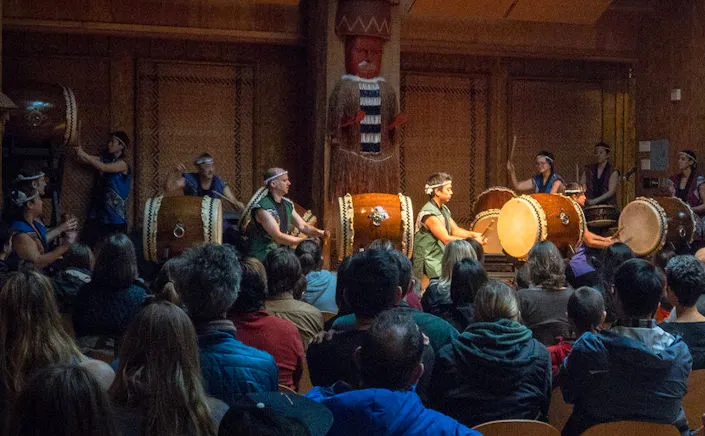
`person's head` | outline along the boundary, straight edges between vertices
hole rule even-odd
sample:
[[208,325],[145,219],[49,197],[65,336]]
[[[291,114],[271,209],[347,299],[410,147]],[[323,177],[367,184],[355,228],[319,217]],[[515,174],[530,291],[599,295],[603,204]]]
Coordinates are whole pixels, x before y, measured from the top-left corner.
[[215,433],[206,402],[206,397],[202,382],[197,335],[193,324],[184,311],[174,304],[164,301],[157,301],[146,306],[136,315],[126,331],[121,344],[115,381],[109,391],[112,401],[123,407],[139,404],[145,406],[146,414],[142,434],[154,435],[161,434],[185,434],[197,429],[202,435]]
[[495,322],[501,319],[507,319],[519,322],[521,319],[519,303],[514,290],[505,283],[495,279],[490,279],[479,289],[475,297],[474,302],[475,317],[478,322]]
[[55,299],[51,281],[39,272],[31,270],[22,270],[9,275],[0,291],[0,380],[5,386],[6,392],[12,397],[23,388],[26,379],[31,373],[54,363],[71,362],[81,356],[80,352],[73,340],[64,329]]
[[239,293],[235,302],[229,311],[230,314],[247,313],[256,312],[264,307],[267,294],[267,277],[264,265],[260,261],[255,258],[245,258],[240,263],[242,271],[242,276]]
[[382,388],[392,390],[405,390],[418,381],[425,370],[421,361],[424,345],[424,338],[418,326],[408,311],[401,309],[392,309],[384,311],[377,315],[364,338],[361,346],[355,352],[355,359],[359,367],[361,379],[364,387],[369,388]]
[[599,165],[605,163],[608,159],[610,154],[611,148],[607,143],[603,142],[599,142],[594,146],[594,150],[596,161]]
[[215,174],[215,167],[214,158],[208,153],[204,152],[197,156],[195,160],[194,159],[194,164],[198,170],[199,175],[200,177],[208,180],[212,179]]
[[136,256],[134,245],[127,235],[121,233],[117,233],[109,236],[99,250],[94,269],[93,280],[113,289],[123,289],[129,287],[138,276],[138,272]]
[[0,223],[0,259],[4,259],[12,250],[12,237],[16,232],[11,228]]
[[185,262],[178,275],[177,289],[178,289],[187,312],[193,321],[199,323],[222,319],[238,297],[241,278],[241,270],[236,251],[232,246],[210,243],[191,248],[183,254]]
[[652,264],[642,259],[630,259],[622,264],[615,273],[614,280],[614,289],[618,311],[623,317],[632,318],[651,318],[657,310],[662,292],[665,284],[663,274]]
[[488,281],[488,276],[482,265],[478,262],[472,259],[467,258],[459,261],[454,266],[450,288],[450,294],[453,305],[457,307],[466,306],[473,303],[478,290]]
[[68,251],[64,254],[62,263],[65,268],[81,268],[90,271],[93,269],[94,261],[92,250],[87,245],[80,243],[74,243],[69,247]]
[[575,201],[581,206],[585,206],[586,199],[585,190],[583,186],[579,183],[575,182],[569,182],[566,186],[564,194],[568,196]]
[[10,206],[13,210],[12,217],[13,220],[22,220],[28,218],[34,219],[42,214],[43,206],[43,202],[39,194],[39,192],[33,189],[31,190],[15,189],[10,192]]
[[352,310],[347,302],[347,299],[345,295],[345,290],[347,286],[347,279],[348,275],[347,272],[353,256],[348,256],[340,262],[337,269],[335,301],[340,313],[351,313]]
[[635,258],[636,256],[630,247],[624,243],[620,242],[616,242],[604,249],[601,260],[600,275],[607,284],[611,284],[615,271],[626,261]]
[[296,248],[295,253],[300,262],[303,274],[306,275],[312,271],[319,271],[322,267],[322,250],[317,238],[307,238],[299,243]]
[[78,365],[66,364],[57,364],[45,368],[37,372],[29,381],[12,406],[7,416],[7,434],[30,436],[112,436],[117,434],[113,423],[111,407],[107,395],[88,370]]
[[306,279],[302,271],[300,262],[293,250],[287,247],[279,247],[267,253],[264,263],[267,275],[268,285],[268,297],[276,297],[290,292],[298,298],[305,289],[306,283]]
[[529,253],[527,261],[531,283],[536,286],[555,289],[565,286],[565,264],[559,251],[555,245],[549,241],[540,241],[533,246]]
[[347,73],[353,75],[366,79],[371,79],[380,75],[384,41],[384,39],[370,36],[350,36],[345,38],[345,65]]
[[107,143],[107,151],[115,157],[118,158],[124,156],[127,149],[130,143],[128,135],[123,131],[116,131],[111,133]]
[[484,264],[484,249],[481,243],[477,241],[477,240],[473,238],[469,238],[467,241],[469,242],[474,251],[476,255],[476,257],[479,263]]
[[151,292],[158,299],[168,301],[178,305],[182,302],[177,287],[179,273],[181,268],[185,266],[185,259],[180,256],[169,259],[169,260],[163,264],[157,275],[150,285]]
[[291,184],[289,178],[288,171],[277,167],[266,169],[264,176],[264,185],[269,191],[277,195],[282,196],[286,195],[289,191]]
[[377,239],[373,241],[372,241],[367,248],[368,249],[392,250],[394,249],[394,245],[393,244],[390,240],[386,239]]
[[441,278],[450,281],[452,278],[452,273],[456,263],[463,259],[468,259],[477,260],[477,256],[470,243],[465,240],[453,240],[446,245],[445,250],[443,254],[441,264],[442,262]]
[[531,280],[528,263],[524,263],[516,269],[515,274],[515,283],[517,289],[525,289],[531,287]]
[[345,298],[351,310],[360,318],[370,318],[387,309],[394,307],[401,300],[402,290],[399,284],[399,269],[393,253],[389,251],[373,249],[354,255],[345,271]]
[[686,307],[691,307],[695,305],[698,299],[705,290],[705,267],[695,256],[689,255],[680,255],[672,258],[668,263],[666,267],[666,281],[668,288],[668,298],[671,304]]
[[450,174],[442,172],[437,172],[428,177],[425,186],[425,193],[433,200],[440,204],[444,204],[450,201],[453,195],[452,184],[452,178]]
[[687,149],[685,150],[681,150],[678,154],[678,170],[683,171],[689,168],[695,169],[697,166],[697,160],[696,153],[692,150]]
[[47,178],[46,174],[43,171],[27,169],[22,169],[15,180],[16,187],[26,192],[30,192],[37,191],[41,197],[46,194]]
[[536,168],[538,173],[543,174],[552,174],[554,171],[554,158],[553,154],[547,151],[541,151],[536,154],[535,162]]
[[605,303],[602,293],[591,287],[583,286],[574,291],[568,301],[567,310],[568,318],[576,330],[576,335],[579,336],[588,331],[597,331],[606,318]]
[[676,256],[676,252],[671,243],[667,244],[653,256],[653,261],[654,265],[661,269],[661,270],[665,272],[666,267],[669,262],[672,258]]

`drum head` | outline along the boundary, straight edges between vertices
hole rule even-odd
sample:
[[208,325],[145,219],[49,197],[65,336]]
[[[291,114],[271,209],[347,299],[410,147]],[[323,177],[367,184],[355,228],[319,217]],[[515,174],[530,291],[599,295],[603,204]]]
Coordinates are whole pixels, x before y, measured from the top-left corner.
[[543,212],[539,204],[538,211],[535,205],[525,197],[518,197],[507,202],[501,210],[497,224],[497,231],[499,240],[505,252],[511,256],[517,258],[522,258],[526,257],[533,246],[540,238],[542,228],[541,225],[541,215]]
[[487,240],[487,242],[483,247],[485,254],[503,254],[502,246],[499,240],[497,229],[497,223],[499,216],[500,210],[496,209],[492,209],[479,214],[473,222],[471,226],[471,230],[476,232],[483,233]]
[[620,234],[619,239],[630,247],[637,256],[646,256],[658,250],[664,245],[667,227],[665,213],[654,200],[643,198],[638,198],[627,205],[623,210],[620,216],[619,223]]

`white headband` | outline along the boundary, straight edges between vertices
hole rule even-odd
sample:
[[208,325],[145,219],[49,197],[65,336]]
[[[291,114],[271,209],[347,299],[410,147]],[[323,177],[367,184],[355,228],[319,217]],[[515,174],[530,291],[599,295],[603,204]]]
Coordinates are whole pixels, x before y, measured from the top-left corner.
[[38,194],[35,191],[34,195],[27,197],[27,196],[22,190],[12,191],[11,195],[13,203],[17,206],[21,206],[37,197]]
[[195,161],[195,165],[212,164],[214,162],[212,157],[203,157],[201,158],[200,158]]
[[40,172],[40,173],[30,176],[25,176],[21,174],[19,174],[15,180],[16,181],[30,181],[39,179],[45,176],[45,172]]
[[264,184],[266,187],[268,183],[281,176],[288,174],[288,171],[284,171],[279,173],[278,173],[264,180]]
[[696,163],[697,163],[697,160],[691,155],[683,151],[681,151],[677,154],[687,157],[690,160]]
[[438,184],[430,185],[426,184],[424,187],[426,195],[432,195],[434,191],[435,188],[439,188],[452,183],[452,180],[447,180],[443,182]]
[[570,190],[566,189],[564,192],[565,195],[575,195],[585,193],[585,191],[581,186],[581,188]]
[[113,135],[112,138],[119,142],[121,146],[125,149],[127,148],[127,144],[119,137],[115,135]]
[[546,155],[540,154],[536,156],[538,157],[536,158],[540,158],[542,157],[546,159],[547,161],[552,162],[553,162],[553,159],[550,157]]

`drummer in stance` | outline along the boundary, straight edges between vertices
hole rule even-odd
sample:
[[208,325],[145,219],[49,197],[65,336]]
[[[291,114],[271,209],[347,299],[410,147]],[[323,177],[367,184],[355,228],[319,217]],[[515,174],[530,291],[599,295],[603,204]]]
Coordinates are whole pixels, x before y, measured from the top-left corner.
[[668,183],[669,190],[672,196],[679,198],[691,207],[692,211],[698,216],[696,227],[695,245],[701,248],[704,244],[705,234],[705,205],[702,200],[705,199],[705,178],[697,173],[697,160],[696,153],[691,150],[683,150],[679,152],[678,161],[679,173],[669,178]]
[[[249,255],[263,262],[268,252],[279,246],[288,246],[294,248],[307,237],[328,237],[329,233],[307,224],[295,210],[293,202],[285,197],[291,185],[287,171],[281,168],[270,168],[265,173],[263,187],[258,190],[248,204],[249,211],[245,211],[242,228],[247,228],[250,239]],[[293,227],[297,227],[304,236],[300,237],[291,235],[290,231]]]
[[[592,232],[586,228],[583,234],[583,240],[584,244],[592,248],[604,248],[617,241],[615,239],[603,237]],[[581,184],[573,182],[567,184],[564,194],[578,203],[582,208],[587,204],[587,199],[585,190]]]
[[511,180],[516,191],[533,191],[536,193],[541,193],[554,194],[562,192],[564,188],[564,179],[554,171],[554,157],[552,153],[545,151],[540,151],[536,156],[535,163],[538,173],[531,178],[522,181],[518,181],[514,165],[510,159],[507,163],[507,168],[510,174]]
[[167,179],[165,187],[166,192],[171,192],[181,189],[186,196],[208,196],[218,199],[225,199],[234,206],[237,211],[242,211],[244,207],[243,203],[237,200],[231,190],[227,182],[216,175],[214,161],[213,157],[207,153],[202,153],[194,160],[194,164],[197,168],[199,172],[186,172],[186,167],[182,164],[177,165],[175,171],[171,173]]
[[452,178],[448,173],[439,172],[431,175],[427,180],[425,191],[430,200],[424,205],[418,215],[415,227],[413,259],[414,275],[421,278],[424,274],[430,279],[441,277],[442,259],[446,244],[453,240],[472,238],[483,244],[487,241],[481,233],[465,230],[458,226],[452,218],[450,211],[446,205],[452,197]]
[[586,187],[585,195],[586,197],[585,206],[601,204],[608,204],[616,206],[617,202],[616,192],[619,180],[619,172],[610,165],[609,160],[611,149],[609,145],[603,142],[599,142],[594,147],[596,163],[585,166],[584,171],[581,176],[580,184]]

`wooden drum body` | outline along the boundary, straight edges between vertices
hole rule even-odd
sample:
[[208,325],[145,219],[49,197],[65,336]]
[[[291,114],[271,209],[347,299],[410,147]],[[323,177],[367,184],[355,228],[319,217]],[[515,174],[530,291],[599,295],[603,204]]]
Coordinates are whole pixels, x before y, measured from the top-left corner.
[[476,217],[482,212],[490,210],[499,210],[510,200],[516,197],[516,193],[511,189],[504,187],[492,187],[479,194],[472,206],[471,210],[474,217]]
[[584,209],[584,213],[586,218],[586,224],[589,229],[600,229],[614,227],[617,223],[619,219],[619,211],[615,205],[603,204],[601,205],[597,205],[589,206]]
[[340,260],[366,247],[373,241],[377,239],[386,239],[392,242],[396,248],[411,258],[413,251],[414,223],[412,202],[410,198],[401,194],[368,193],[355,195],[347,194],[343,197],[338,197],[339,211],[339,222],[337,228],[337,244],[338,256]]
[[503,254],[502,246],[499,239],[497,229],[497,223],[501,209],[491,209],[478,213],[475,217],[470,227],[470,230],[481,233],[487,238],[487,243],[482,247],[485,254]]
[[147,200],[144,211],[143,232],[143,247],[145,259],[154,262],[161,262],[180,255],[189,248],[200,243],[222,243],[223,229],[223,213],[221,201],[207,196],[201,197],[187,196],[169,197],[157,196]]
[[652,198],[638,197],[624,208],[619,219],[619,239],[625,243],[639,256],[647,256],[658,252],[667,242],[672,244],[673,248],[677,250],[691,243],[694,237],[696,225],[695,216],[690,207],[677,197],[658,197]]
[[505,252],[511,256],[520,259],[525,258],[535,243],[545,240],[552,241],[565,256],[570,255],[582,240],[585,229],[585,219],[582,209],[578,203],[566,196],[553,194],[534,194],[520,196],[507,202],[500,212],[497,224],[497,231],[500,242]]

